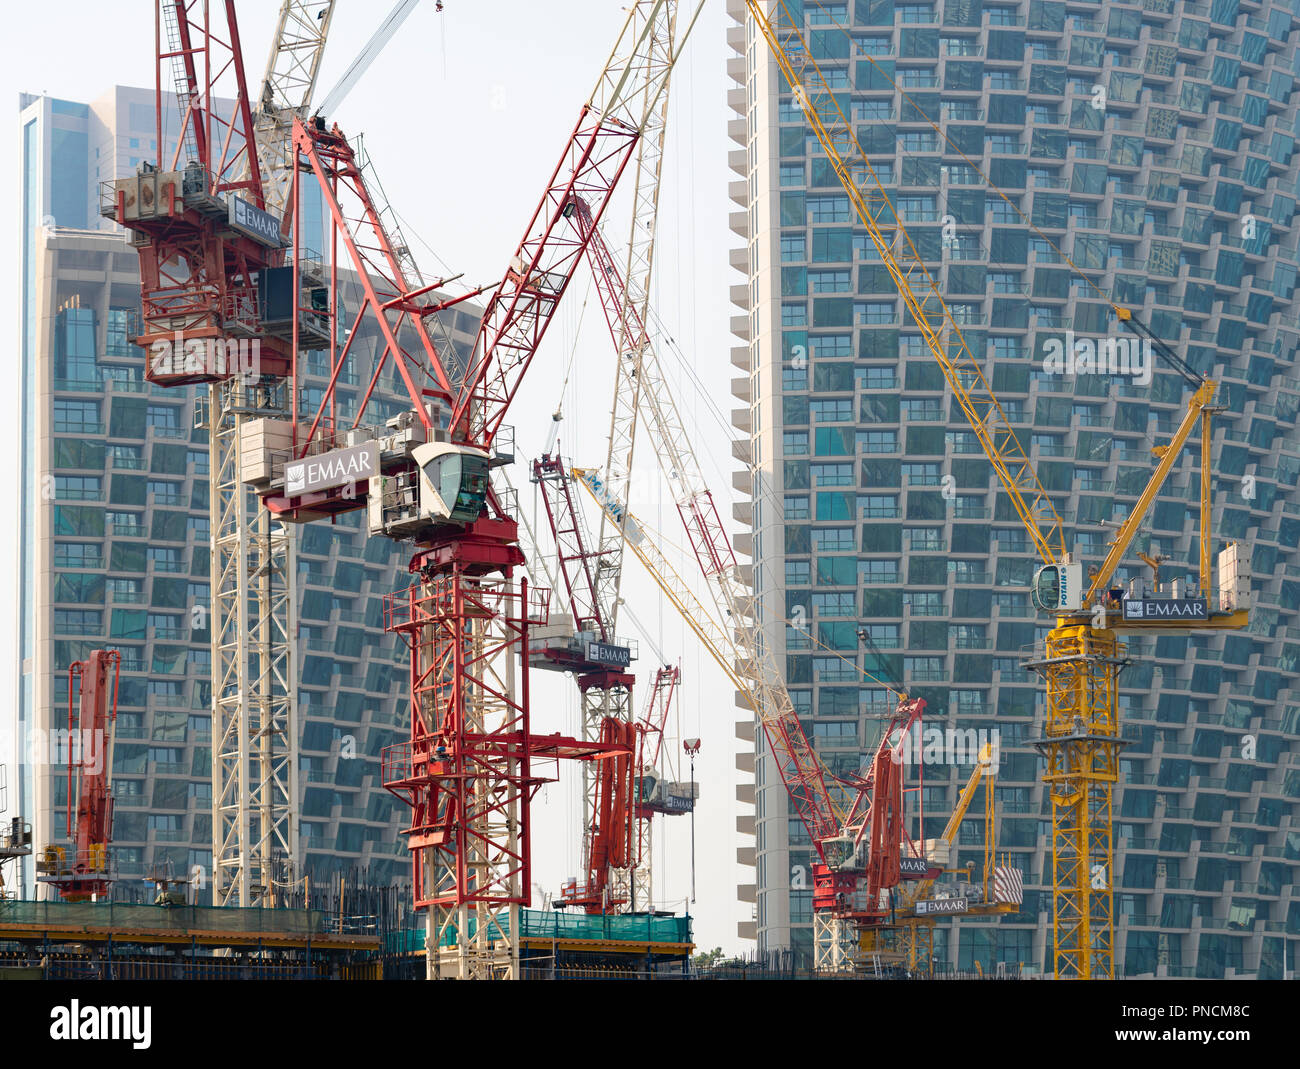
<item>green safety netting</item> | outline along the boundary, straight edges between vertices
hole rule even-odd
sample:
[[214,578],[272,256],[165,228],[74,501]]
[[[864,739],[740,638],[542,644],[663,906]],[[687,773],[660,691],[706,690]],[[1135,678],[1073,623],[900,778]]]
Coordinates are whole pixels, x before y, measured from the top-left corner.
[[[538,938],[668,943],[689,943],[691,938],[690,917],[643,915],[621,915],[607,916],[557,911],[523,910],[521,917],[522,937]],[[391,952],[417,951],[425,948],[425,932],[420,930],[393,933],[387,937],[387,949]],[[455,932],[447,932],[442,939],[442,945],[454,945]]]

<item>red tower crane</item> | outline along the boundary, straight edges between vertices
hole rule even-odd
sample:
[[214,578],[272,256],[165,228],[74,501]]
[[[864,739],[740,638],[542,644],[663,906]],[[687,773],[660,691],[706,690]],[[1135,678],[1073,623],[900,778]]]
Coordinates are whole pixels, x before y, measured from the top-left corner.
[[602,763],[596,772],[592,808],[584,832],[585,884],[571,878],[562,885],[560,903],[583,907],[591,914],[615,911],[630,904],[625,882],[616,881],[613,874],[635,866],[637,841],[634,804],[640,745],[637,725],[619,712],[629,709],[634,678],[629,669],[632,647],[617,642],[607,621],[607,614],[601,603],[596,571],[601,553],[593,549],[573,499],[570,478],[559,455],[545,455],[533,463],[533,482],[538,486],[555,546],[558,570],[568,601],[569,625],[550,629],[535,651],[537,667],[574,672],[584,698],[590,691],[603,691],[608,699],[600,704],[609,711],[599,720],[599,740],[627,748],[627,753]]
[[74,661],[69,668],[67,750],[67,833],[71,846],[48,845],[37,864],[37,881],[51,884],[65,901],[95,900],[107,894],[112,882],[109,849],[112,837],[113,798],[111,793],[113,749],[121,659],[118,650],[95,650],[87,661]]

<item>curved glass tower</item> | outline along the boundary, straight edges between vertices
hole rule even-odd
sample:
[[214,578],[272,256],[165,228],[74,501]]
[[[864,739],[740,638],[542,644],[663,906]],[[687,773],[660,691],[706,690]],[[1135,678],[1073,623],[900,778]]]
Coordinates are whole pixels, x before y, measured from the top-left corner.
[[[1201,638],[1135,636],[1119,694],[1126,748],[1114,800],[1116,972],[1124,976],[1277,977],[1300,948],[1300,900],[1292,897],[1300,856],[1300,771],[1288,762],[1300,739],[1300,472],[1296,199],[1300,3],[981,0],[786,2],[926,262],[1087,563],[1095,563],[1146,483],[1159,445],[1181,421],[1189,387],[1174,370],[1138,359],[1112,369],[1061,368],[1048,359],[1059,344],[1127,339],[1104,298],[1126,305],[1200,372],[1220,382],[1212,448],[1215,538],[1241,541],[1254,571],[1253,623],[1246,633]],[[928,703],[933,726],[999,733],[997,845],[1025,875],[1024,911],[995,923],[961,919],[936,932],[935,957],[961,968],[1004,962],[1051,971],[1050,811],[1033,742],[1042,731],[1042,683],[1020,666],[1051,623],[1029,603],[1035,551],[870,244],[741,3],[730,0],[732,228],[745,244],[731,258],[747,284],[734,286],[738,421],[752,441],[741,483],[752,495],[753,579],[771,643],[783,654],[792,696],[831,768],[857,769],[892,701],[858,671],[901,680]],[[740,889],[756,913],[742,931],[765,949],[810,947],[810,847],[758,737],[754,788],[739,793],[755,805],[754,884]],[[1199,449],[1188,449],[1152,510],[1136,548],[1161,562],[1161,582],[1195,576]],[[925,835],[937,836],[971,767],[954,757],[924,765]],[[982,865],[983,819],[967,819],[956,860]],[[1150,581],[1150,570],[1132,557],[1117,579]]]

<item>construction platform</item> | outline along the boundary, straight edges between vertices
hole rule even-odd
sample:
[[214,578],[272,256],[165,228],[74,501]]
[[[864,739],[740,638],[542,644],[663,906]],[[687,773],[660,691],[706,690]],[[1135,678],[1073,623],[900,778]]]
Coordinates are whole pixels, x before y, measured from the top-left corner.
[[[525,909],[521,911],[520,954],[522,979],[607,979],[688,978],[694,945],[692,940],[691,917],[657,913],[602,915]],[[425,951],[425,931],[396,932],[385,938],[385,954],[402,956],[423,962]],[[442,946],[454,946],[454,932],[444,936]]]
[[52,978],[319,978],[367,979],[381,976],[380,936],[340,933],[332,916],[322,910],[185,906],[14,900],[0,900],[0,975],[24,974]]

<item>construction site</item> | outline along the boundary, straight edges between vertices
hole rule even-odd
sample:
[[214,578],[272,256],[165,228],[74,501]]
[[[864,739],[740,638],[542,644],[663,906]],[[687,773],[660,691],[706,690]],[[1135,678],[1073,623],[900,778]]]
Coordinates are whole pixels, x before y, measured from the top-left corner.
[[[87,103],[23,92],[23,386],[13,401],[23,441],[11,713],[0,717],[0,979],[923,980],[1289,979],[1300,947],[1300,617],[1299,256],[1291,230],[1300,183],[1300,4],[1083,0],[636,0],[550,31],[534,4],[497,26],[456,0],[400,0],[384,17],[348,0],[132,0],[116,13],[135,45],[95,71],[113,90]],[[458,85],[471,104],[439,134],[440,112],[412,106]],[[476,31],[494,35],[500,67],[456,54]]]

